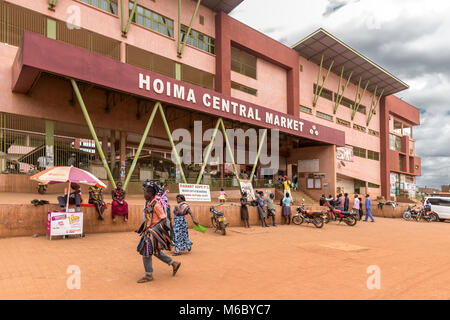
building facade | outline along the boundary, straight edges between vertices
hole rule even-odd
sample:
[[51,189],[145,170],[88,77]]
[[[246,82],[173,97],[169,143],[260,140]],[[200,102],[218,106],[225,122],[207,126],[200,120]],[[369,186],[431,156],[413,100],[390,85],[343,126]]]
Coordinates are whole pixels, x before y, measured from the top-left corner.
[[[0,0],[0,70],[1,172],[20,175],[55,165],[67,165],[69,157],[75,157],[77,164],[108,180],[140,181],[146,178],[212,183],[252,170],[255,160],[257,164],[255,172],[262,185],[273,184],[278,175],[298,176],[300,189],[316,199],[321,194],[351,193],[391,196],[414,196],[416,176],[421,174],[420,160],[415,154],[413,127],[420,124],[419,110],[394,96],[398,92],[407,89],[407,85],[321,28],[290,48],[227,15],[243,0],[216,1],[166,0]],[[280,131],[279,168],[274,168],[249,156],[245,163],[235,163],[236,148],[224,148],[232,157],[223,164],[213,163],[203,166],[203,157],[178,171],[171,160],[172,146],[180,140],[170,134],[176,129],[184,129],[195,136],[200,121],[201,131],[224,129],[275,129]],[[267,140],[272,142],[273,133],[264,133]],[[203,139],[200,147],[207,148],[209,140]],[[259,144],[248,140],[247,149]]]

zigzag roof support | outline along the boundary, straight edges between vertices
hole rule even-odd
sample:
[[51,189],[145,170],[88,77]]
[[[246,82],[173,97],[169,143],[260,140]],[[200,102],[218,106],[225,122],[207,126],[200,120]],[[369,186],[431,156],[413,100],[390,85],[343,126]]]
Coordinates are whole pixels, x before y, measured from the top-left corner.
[[353,110],[351,118],[351,120],[354,120],[355,115],[359,108],[363,98],[367,90],[370,80],[366,83],[363,93],[358,99],[359,92],[362,79],[362,77],[360,77],[360,78],[357,89],[355,98],[355,102],[353,108],[352,108]]
[[344,97],[345,92],[351,80],[353,73],[353,71],[351,72],[343,89],[342,90],[342,94],[338,94],[341,89],[341,83],[343,78],[344,68],[345,67],[342,67],[341,74],[339,81],[337,93],[335,100],[334,114],[336,114],[337,111],[339,106],[341,103]]
[[372,99],[371,106],[368,116],[367,123],[366,122],[367,127],[369,125],[372,118],[375,113],[375,111],[380,102],[382,95],[383,97],[384,89],[382,91],[377,100],[376,97],[376,93],[377,89],[376,87],[374,95]]
[[334,62],[334,59],[331,63],[328,69],[326,76],[323,78],[322,85],[320,85],[320,90],[319,87],[319,83],[321,76],[322,67],[323,65],[324,55],[322,55],[321,62],[319,67],[318,78],[316,85],[313,101],[313,107],[315,107],[317,105],[318,97],[321,96],[324,86],[333,66]]

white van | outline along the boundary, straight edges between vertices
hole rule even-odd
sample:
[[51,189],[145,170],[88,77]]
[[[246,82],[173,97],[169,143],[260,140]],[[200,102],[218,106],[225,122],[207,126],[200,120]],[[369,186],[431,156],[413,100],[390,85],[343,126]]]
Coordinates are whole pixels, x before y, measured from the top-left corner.
[[447,219],[450,219],[450,198],[448,197],[439,197],[435,196],[437,197],[429,197],[425,199],[425,204],[427,200],[429,200],[431,205],[431,209],[435,212],[436,212],[441,222]]

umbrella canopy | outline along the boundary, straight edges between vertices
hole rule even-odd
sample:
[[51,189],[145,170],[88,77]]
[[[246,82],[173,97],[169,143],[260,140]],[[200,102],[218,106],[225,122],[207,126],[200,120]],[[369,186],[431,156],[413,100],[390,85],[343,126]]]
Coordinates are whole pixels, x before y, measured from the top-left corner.
[[96,177],[90,173],[84,170],[72,166],[70,167],[55,167],[47,169],[37,174],[36,174],[29,178],[42,183],[49,184],[66,183],[70,182],[98,186],[96,187],[106,188],[106,185]]

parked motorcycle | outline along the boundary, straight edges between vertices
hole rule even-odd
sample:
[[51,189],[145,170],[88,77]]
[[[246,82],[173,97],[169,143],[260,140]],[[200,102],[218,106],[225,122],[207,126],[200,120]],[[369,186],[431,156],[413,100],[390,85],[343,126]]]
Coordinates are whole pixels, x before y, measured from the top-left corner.
[[226,229],[229,225],[229,224],[226,220],[224,213],[216,209],[216,207],[220,206],[223,204],[218,204],[220,205],[210,207],[210,211],[212,215],[211,219],[212,225],[216,228],[215,232],[220,231],[221,231],[222,235],[226,235]]
[[296,209],[298,213],[297,214],[293,216],[292,221],[294,224],[299,225],[303,224],[303,222],[315,224],[313,225],[317,228],[322,228],[324,224],[324,223],[321,212],[308,212],[304,207],[304,198],[302,201],[302,205]]
[[41,194],[45,194],[47,190],[48,186],[49,185],[39,182],[38,185],[38,193]]
[[325,223],[329,223],[330,221],[334,221],[345,222],[347,225],[352,226],[356,225],[357,221],[357,218],[358,214],[353,212],[342,211],[336,208],[328,202],[326,202],[323,206],[327,208],[327,210],[322,212],[323,217]]
[[417,216],[416,220],[419,222],[423,219],[424,220],[428,222],[434,222],[439,220],[439,218],[437,214],[434,211],[430,210],[426,210],[425,207],[422,207]]
[[403,213],[403,216],[404,220],[409,221],[412,219],[414,219],[417,221],[418,221],[417,218],[421,209],[415,205],[413,206],[408,206],[407,210]]

